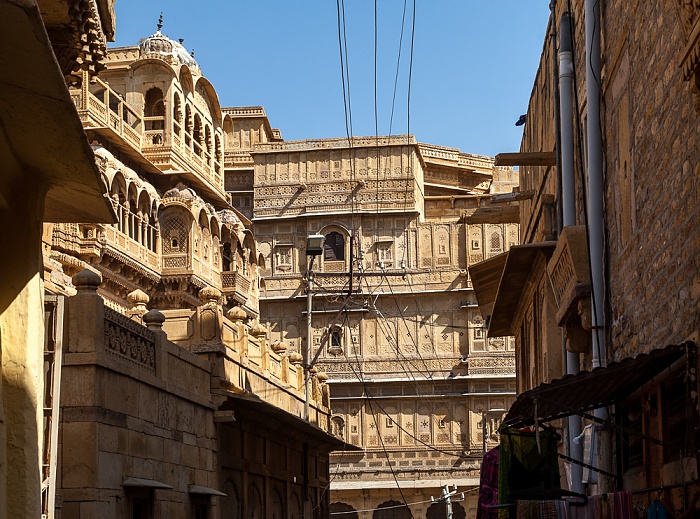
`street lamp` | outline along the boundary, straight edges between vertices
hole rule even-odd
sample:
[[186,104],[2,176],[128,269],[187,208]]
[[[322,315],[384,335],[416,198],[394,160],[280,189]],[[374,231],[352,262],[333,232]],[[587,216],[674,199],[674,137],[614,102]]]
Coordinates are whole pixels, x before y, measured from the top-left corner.
[[309,422],[310,390],[310,369],[312,330],[312,309],[313,287],[313,273],[312,268],[315,257],[321,255],[323,251],[325,239],[324,235],[317,234],[307,236],[306,254],[310,259],[307,274],[307,338],[303,353],[305,395],[304,419]]

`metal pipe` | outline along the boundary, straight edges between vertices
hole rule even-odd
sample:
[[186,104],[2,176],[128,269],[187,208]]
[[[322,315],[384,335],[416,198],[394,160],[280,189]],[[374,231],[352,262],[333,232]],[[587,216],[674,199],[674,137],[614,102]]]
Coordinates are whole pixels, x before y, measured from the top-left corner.
[[588,208],[589,246],[591,262],[592,296],[592,338],[593,342],[592,361],[593,369],[606,365],[606,354],[604,326],[604,251],[603,174],[602,135],[600,123],[601,68],[600,57],[600,19],[599,0],[585,0],[586,60],[587,120],[588,176]]
[[[606,340],[604,326],[604,259],[603,166],[603,154],[600,105],[601,91],[600,32],[600,0],[585,0],[586,66],[587,120],[588,174],[588,207],[589,249],[591,268],[592,298],[592,369],[607,365]],[[600,468],[611,473],[612,461],[611,437],[609,431],[595,428],[598,435],[598,463]],[[601,477],[598,490],[605,492],[613,488],[609,478]],[[603,407],[593,411],[597,418],[608,419],[607,410]]]
[[[561,189],[562,195],[561,206],[563,227],[576,225],[574,152],[573,113],[573,98],[574,78],[571,18],[569,12],[564,12],[561,17],[559,35],[560,40],[559,57],[559,88],[560,114],[561,174]],[[582,428],[581,418],[577,416],[569,416],[567,420],[567,449],[570,457],[578,461],[582,461],[583,453],[582,445],[573,441],[581,434]],[[570,352],[566,346],[567,340],[563,334],[562,345],[565,357],[565,370],[567,374],[577,374],[580,369],[580,358],[578,353]],[[575,463],[571,468],[572,472],[572,491],[583,493],[583,467]]]

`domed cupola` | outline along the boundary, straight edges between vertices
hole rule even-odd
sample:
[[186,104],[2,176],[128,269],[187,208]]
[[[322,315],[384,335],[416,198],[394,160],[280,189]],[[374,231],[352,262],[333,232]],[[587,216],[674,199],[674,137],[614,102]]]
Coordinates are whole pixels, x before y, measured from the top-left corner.
[[182,44],[183,39],[178,42],[171,39],[161,33],[163,17],[161,13],[155,34],[141,40],[139,47],[139,52],[140,58],[156,57],[172,64],[182,64],[186,65],[194,72],[201,74],[201,70],[193,56],[189,54]]

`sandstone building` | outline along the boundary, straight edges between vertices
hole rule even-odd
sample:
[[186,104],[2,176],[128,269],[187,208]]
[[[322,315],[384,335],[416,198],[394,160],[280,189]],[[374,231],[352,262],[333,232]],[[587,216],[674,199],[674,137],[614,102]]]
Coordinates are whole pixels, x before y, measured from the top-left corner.
[[[430,504],[430,496],[438,497],[446,483],[467,491],[477,484],[484,447],[493,446],[502,414],[514,399],[513,339],[487,339],[466,269],[471,264],[501,253],[519,240],[516,207],[491,205],[492,193],[509,193],[516,184],[513,168],[495,168],[492,159],[449,148],[417,143],[411,135],[281,142],[279,131],[272,130],[263,110],[259,106],[223,109],[233,117],[234,148],[226,154],[226,188],[252,218],[263,277],[260,296],[261,318],[270,331],[270,340],[301,353],[307,340],[307,287],[309,260],[305,252],[308,235],[325,235],[324,252],[312,268],[313,291],[311,353],[318,359],[314,367],[328,374],[334,434],[363,449],[361,453],[337,452],[332,457],[331,508],[335,513],[379,509],[375,514],[365,512],[358,517],[382,517],[381,508],[410,503],[413,517],[445,517],[445,503]],[[474,511],[475,496],[473,492],[465,503],[455,503],[456,518]],[[385,512],[402,518],[409,510],[389,508]]]
[[520,153],[509,158],[520,167],[520,185],[534,195],[521,202],[521,246],[470,269],[483,315],[490,316],[489,336],[514,336],[519,397],[504,421],[513,426],[550,422],[572,439],[585,424],[599,424],[584,439],[585,447],[595,447],[596,457],[566,445],[563,452],[604,472],[572,467],[572,482],[576,490],[594,495],[617,489],[632,490],[637,508],[642,511],[657,497],[678,513],[692,514],[697,500],[698,406],[697,347],[700,318],[700,233],[697,226],[700,167],[698,159],[700,9],[696,2],[676,1],[662,3],[594,2],[552,2],[552,13],[546,39],[530,102]]
[[68,2],[55,0],[9,0],[0,4],[0,42],[4,54],[0,82],[0,233],[2,240],[0,288],[0,518],[39,517],[42,506],[42,488],[48,486],[49,478],[41,469],[43,432],[42,393],[44,382],[44,324],[41,235],[43,221],[114,222],[115,215],[104,197],[104,187],[68,92],[68,87],[81,77],[76,73],[83,69],[90,77],[99,70],[107,41],[114,37],[113,1]]
[[116,223],[60,223],[44,226],[44,269],[47,317],[44,468],[49,476],[44,512],[54,517],[88,518],[223,517],[327,517],[330,450],[354,448],[330,434],[329,395],[323,372],[315,372],[311,378],[308,420],[305,416],[304,372],[299,353],[273,345],[258,320],[261,265],[249,220],[232,206],[224,187],[224,151],[233,121],[220,109],[216,93],[184,46],[164,36],[159,30],[136,47],[110,49],[99,77],[90,79],[85,71],[70,94],[94,154],[94,160]]

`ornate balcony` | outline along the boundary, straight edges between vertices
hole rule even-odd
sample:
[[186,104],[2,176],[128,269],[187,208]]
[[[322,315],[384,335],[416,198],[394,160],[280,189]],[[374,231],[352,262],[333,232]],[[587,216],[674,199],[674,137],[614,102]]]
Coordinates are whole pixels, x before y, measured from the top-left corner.
[[184,132],[184,140],[176,133],[172,134],[171,142],[169,142],[165,130],[153,129],[145,132],[143,148],[142,149],[143,155],[162,171],[172,171],[180,174],[190,172],[194,174],[192,178],[218,198],[225,199],[223,179],[223,165],[206,147],[202,147],[198,142],[194,141],[188,132]]
[[224,271],[221,273],[222,281],[222,290],[225,295],[232,298],[241,304],[246,304],[250,298],[251,281],[245,277],[238,271]]
[[138,112],[125,102],[120,94],[111,89],[107,84],[97,78],[92,82],[84,80],[80,90],[71,90],[71,96],[84,127],[105,130],[119,137],[135,151],[140,152],[143,132],[143,121]]

